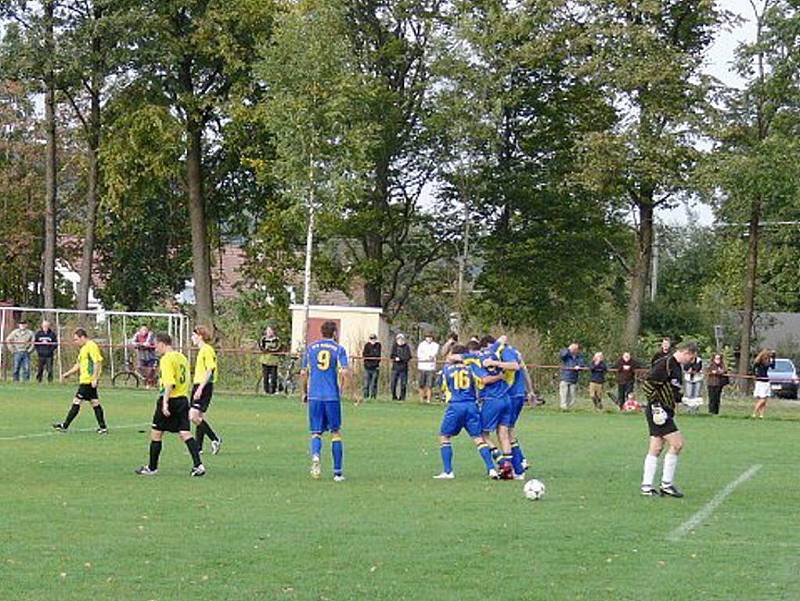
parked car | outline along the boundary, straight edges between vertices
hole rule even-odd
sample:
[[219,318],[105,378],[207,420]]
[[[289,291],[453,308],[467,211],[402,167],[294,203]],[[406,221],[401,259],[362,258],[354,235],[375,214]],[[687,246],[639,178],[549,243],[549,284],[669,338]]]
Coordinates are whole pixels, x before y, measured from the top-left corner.
[[772,392],[775,396],[794,399],[798,399],[798,386],[800,383],[795,366],[792,360],[787,358],[776,358],[775,363],[775,368],[769,370],[768,375]]

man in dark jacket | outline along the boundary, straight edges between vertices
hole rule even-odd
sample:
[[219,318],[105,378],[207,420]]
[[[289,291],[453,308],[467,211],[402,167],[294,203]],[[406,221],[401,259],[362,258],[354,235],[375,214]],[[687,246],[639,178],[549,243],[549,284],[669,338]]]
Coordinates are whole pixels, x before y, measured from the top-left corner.
[[576,392],[579,375],[579,370],[585,366],[584,356],[580,351],[580,345],[576,342],[572,342],[569,347],[560,351],[561,370],[559,390],[560,400],[560,406],[562,410],[569,410],[575,403]]
[[397,335],[396,340],[391,349],[390,358],[392,362],[391,391],[393,400],[397,400],[404,401],[406,397],[407,384],[408,378],[408,365],[412,355],[411,350],[404,335],[401,333]]
[[376,334],[370,334],[369,341],[365,344],[362,355],[364,362],[364,368],[365,372],[363,390],[363,397],[364,399],[377,397],[378,380],[382,348],[381,344],[378,340]]
[[44,370],[47,370],[47,378],[48,382],[53,382],[53,361],[58,342],[56,333],[52,330],[49,322],[45,320],[41,325],[41,329],[34,334],[34,345],[38,359],[37,373],[36,378],[38,382],[42,382]]
[[670,356],[672,354],[670,338],[664,337],[662,341],[661,345],[659,349],[654,355],[651,360],[651,366],[664,357]]

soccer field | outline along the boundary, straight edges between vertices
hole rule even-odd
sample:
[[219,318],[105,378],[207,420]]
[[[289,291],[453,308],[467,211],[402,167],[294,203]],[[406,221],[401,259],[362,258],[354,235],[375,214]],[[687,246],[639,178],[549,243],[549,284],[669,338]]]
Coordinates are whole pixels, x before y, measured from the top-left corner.
[[[102,390],[110,434],[98,437],[92,412],[86,405],[68,434],[51,433],[50,424],[64,417],[73,388],[2,385],[0,389],[0,598],[12,600],[341,599],[504,599],[669,600],[800,599],[800,455],[798,411],[758,422],[744,419],[681,416],[678,421],[688,440],[676,479],[686,498],[644,498],[637,494],[647,436],[643,416],[525,410],[518,435],[533,466],[530,474],[546,482],[547,496],[536,503],[523,498],[520,482],[488,481],[472,442],[462,435],[454,441],[456,480],[435,482],[431,477],[441,469],[436,435],[443,408],[383,403],[344,407],[345,483],[331,482],[328,439],[323,450],[325,480],[309,479],[305,408],[291,400],[217,394],[208,417],[225,442],[219,456],[205,455],[208,476],[192,479],[186,447],[172,434],[165,443],[159,475],[149,478],[136,477],[132,470],[146,461],[148,424],[155,401],[151,392]],[[754,465],[762,467],[739,485],[718,505],[712,500]],[[688,533],[680,528],[702,510],[711,514]]]

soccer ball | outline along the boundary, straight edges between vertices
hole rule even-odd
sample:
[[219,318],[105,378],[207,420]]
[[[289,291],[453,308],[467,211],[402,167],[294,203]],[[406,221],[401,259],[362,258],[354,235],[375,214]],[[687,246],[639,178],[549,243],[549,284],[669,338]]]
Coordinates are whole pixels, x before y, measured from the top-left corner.
[[545,485],[540,481],[536,479],[531,479],[524,484],[523,491],[525,497],[530,500],[538,500],[542,498],[546,491]]

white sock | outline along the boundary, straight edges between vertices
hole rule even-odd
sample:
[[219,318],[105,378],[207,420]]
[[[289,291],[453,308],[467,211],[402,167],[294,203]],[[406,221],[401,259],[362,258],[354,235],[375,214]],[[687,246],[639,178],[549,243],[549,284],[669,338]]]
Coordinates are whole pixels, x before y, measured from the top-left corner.
[[647,453],[644,462],[644,467],[642,483],[643,487],[647,486],[652,487],[656,471],[657,470],[658,456]]
[[664,460],[662,476],[662,484],[665,485],[672,484],[677,466],[678,462],[678,455],[670,452],[668,452]]

